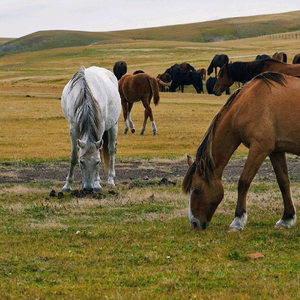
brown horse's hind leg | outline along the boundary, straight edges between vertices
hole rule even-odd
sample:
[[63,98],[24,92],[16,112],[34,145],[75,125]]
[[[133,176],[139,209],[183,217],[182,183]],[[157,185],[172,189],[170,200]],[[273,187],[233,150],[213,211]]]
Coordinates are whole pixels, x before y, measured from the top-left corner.
[[270,152],[266,152],[266,150],[258,146],[260,145],[254,146],[254,145],[250,147],[248,156],[242,173],[239,180],[238,187],[238,199],[235,214],[235,218],[231,224],[229,231],[243,230],[245,225],[247,221],[246,204],[246,198],[248,190],[252,181],[254,177],[258,171],[261,165]]
[[294,206],[290,191],[290,183],[285,155],[284,151],[280,153],[273,153],[269,156],[274,169],[279,186],[282,194],[284,206],[284,212],[283,216],[276,224],[275,228],[290,228],[295,225],[296,221],[295,207]]
[[135,133],[135,130],[134,125],[131,119],[131,112],[133,105],[133,103],[129,102],[128,103],[128,114],[127,118],[128,124],[130,128],[132,133]]
[[154,137],[157,133],[157,130],[155,122],[153,116],[152,110],[150,106],[150,101],[143,101],[143,103],[145,110],[143,126],[140,134],[143,135],[145,131],[147,120],[149,116],[151,121],[153,134]]
[[125,126],[123,134],[127,134],[128,130],[128,123],[127,119],[128,111],[128,102],[121,97],[121,102],[123,111],[123,115]]

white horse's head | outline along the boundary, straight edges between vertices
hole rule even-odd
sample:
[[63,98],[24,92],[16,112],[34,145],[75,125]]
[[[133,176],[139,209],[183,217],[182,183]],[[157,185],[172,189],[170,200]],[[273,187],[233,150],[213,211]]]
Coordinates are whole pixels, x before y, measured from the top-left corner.
[[99,178],[98,174],[99,170],[99,165],[101,161],[100,150],[102,147],[103,142],[102,140],[95,143],[87,143],[83,141],[78,139],[77,142],[77,146],[80,152],[79,157],[79,164],[81,169],[82,177],[82,187],[83,191],[91,192],[94,191],[100,191],[101,187],[99,184]]

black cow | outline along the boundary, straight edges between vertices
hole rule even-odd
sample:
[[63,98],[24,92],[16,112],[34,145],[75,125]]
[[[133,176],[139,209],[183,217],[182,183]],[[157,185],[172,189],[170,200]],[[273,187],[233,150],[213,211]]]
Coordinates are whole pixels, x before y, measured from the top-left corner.
[[127,73],[127,65],[125,61],[117,61],[114,66],[113,68],[113,72],[117,78],[119,81],[123,75]]

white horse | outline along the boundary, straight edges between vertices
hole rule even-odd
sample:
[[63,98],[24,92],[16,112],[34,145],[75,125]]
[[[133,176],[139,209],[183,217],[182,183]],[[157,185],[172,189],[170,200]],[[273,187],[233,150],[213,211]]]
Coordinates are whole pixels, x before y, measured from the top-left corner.
[[114,185],[115,171],[115,166],[116,140],[118,128],[118,121],[121,110],[121,102],[118,90],[118,82],[114,74],[107,69],[96,67],[91,67],[86,69],[82,67],[67,84],[64,89],[62,94],[61,103],[64,114],[70,125],[70,136],[72,145],[71,152],[71,159],[69,172],[64,186],[62,191],[71,191],[71,186],[74,176],[74,168],[78,159],[78,149],[79,151],[79,163],[82,175],[82,187],[84,191],[90,191],[101,192],[102,188],[100,184],[99,168],[99,164],[101,160],[100,153],[100,149],[106,165],[108,169],[108,184]]

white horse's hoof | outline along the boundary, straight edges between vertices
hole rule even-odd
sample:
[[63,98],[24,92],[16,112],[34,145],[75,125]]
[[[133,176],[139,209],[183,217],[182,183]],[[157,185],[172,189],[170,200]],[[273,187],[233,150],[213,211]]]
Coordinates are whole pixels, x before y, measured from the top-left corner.
[[115,186],[114,179],[112,178],[108,178],[108,182],[107,180],[108,185],[113,186]]
[[93,192],[97,193],[101,193],[102,191],[102,187],[101,186],[96,188],[95,189],[94,187]]
[[227,232],[230,233],[238,233],[242,231],[235,227],[230,227]]
[[73,189],[69,186],[66,186],[66,185],[62,188],[62,192],[71,192],[72,190]]

